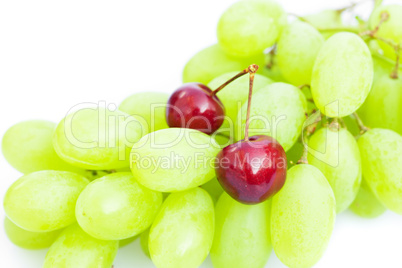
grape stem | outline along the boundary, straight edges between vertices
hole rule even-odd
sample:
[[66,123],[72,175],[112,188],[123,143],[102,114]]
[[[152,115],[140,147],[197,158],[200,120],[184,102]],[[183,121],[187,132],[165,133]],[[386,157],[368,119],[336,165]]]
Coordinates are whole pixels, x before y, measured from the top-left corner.
[[[297,164],[308,164],[308,141],[310,136],[314,133],[316,129],[318,124],[322,119],[321,115],[319,115],[314,121],[312,124],[306,127],[306,131],[304,135],[301,136],[303,136],[302,140],[303,146],[303,153],[301,157],[297,162]],[[309,116],[306,112],[306,118],[308,119]],[[314,114],[315,112],[311,113]]]
[[353,9],[355,7],[359,5],[367,2],[371,1],[373,0],[363,0],[358,2],[352,3],[350,5],[343,8],[337,9],[336,11],[340,13],[341,13],[349,9]]
[[369,130],[369,128],[365,126],[358,114],[355,112],[354,111],[353,116],[355,119],[357,124],[358,124],[360,131],[360,133],[361,135],[365,133]]
[[274,45],[270,48],[269,54],[271,55],[269,62],[266,64],[266,68],[271,69],[273,67],[274,63],[274,58],[276,50],[277,45],[276,44]]
[[378,32],[382,24],[389,19],[390,16],[388,12],[385,11],[381,13],[381,18],[378,24],[373,30],[369,30],[359,33],[359,36],[369,36],[370,38],[378,40],[390,46],[394,49],[396,57],[396,61],[395,66],[390,75],[391,79],[398,79],[398,73],[400,56],[401,44],[395,43],[393,40],[384,38],[377,35]]
[[[215,95],[225,87],[232,82],[244,75],[248,73],[250,73],[254,72],[258,69],[258,66],[254,64],[251,65],[237,74],[233,77],[224,83],[212,92],[212,96]],[[254,69],[255,71],[253,71]]]
[[247,108],[246,122],[245,131],[245,139],[243,140],[248,141],[249,139],[249,123],[251,107],[252,93],[254,80],[255,74],[259,67],[257,66],[259,65],[252,64],[254,65],[250,65],[249,70],[250,71],[249,76],[249,92]]

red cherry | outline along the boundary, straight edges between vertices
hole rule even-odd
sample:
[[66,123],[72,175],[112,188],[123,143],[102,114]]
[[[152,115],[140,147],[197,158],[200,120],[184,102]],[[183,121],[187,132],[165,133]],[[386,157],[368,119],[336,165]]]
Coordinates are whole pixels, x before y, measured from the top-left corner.
[[196,129],[208,134],[212,134],[222,125],[224,118],[224,107],[222,103],[212,90],[208,87],[200,83],[187,83],[176,90],[169,98],[166,113],[167,124],[171,127],[176,127]]
[[280,144],[274,139],[268,136],[259,135],[250,137],[249,140],[242,140],[226,147],[217,155],[216,167],[216,172],[217,178],[224,190],[233,198],[241,203],[250,204],[254,204],[262,202],[279,191],[285,183],[287,166],[286,153]]

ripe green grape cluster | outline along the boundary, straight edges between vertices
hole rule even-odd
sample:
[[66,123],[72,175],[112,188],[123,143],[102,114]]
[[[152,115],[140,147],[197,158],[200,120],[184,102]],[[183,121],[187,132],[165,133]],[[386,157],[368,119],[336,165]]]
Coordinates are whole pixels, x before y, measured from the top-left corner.
[[[342,22],[342,10],[329,10],[290,19],[277,0],[240,0],[228,8],[219,19],[216,43],[195,54],[185,65],[182,75],[183,83],[197,82],[205,84],[213,91],[249,66],[259,65],[258,73],[240,77],[215,94],[225,108],[223,124],[210,136],[196,129],[180,127],[169,128],[166,108],[171,96],[161,92],[140,92],[127,97],[118,108],[100,105],[75,109],[57,123],[41,120],[29,120],[11,126],[2,138],[2,153],[9,164],[22,174],[6,191],[3,203],[5,213],[4,230],[10,241],[21,248],[30,249],[49,248],[43,267],[111,268],[118,249],[132,243],[140,243],[142,251],[157,268],[197,268],[210,255],[213,268],[264,268],[273,250],[283,264],[289,267],[311,267],[319,262],[329,243],[337,216],[349,208],[355,215],[367,218],[377,218],[388,210],[402,215],[402,70],[396,61],[402,47],[402,6],[377,4],[368,22],[358,21],[359,27]],[[282,189],[267,200],[248,206],[233,199],[216,173],[217,154],[236,141],[247,141],[246,126],[248,136],[263,135],[275,138],[286,152],[287,168],[286,181]],[[244,188],[248,187],[245,174],[257,170],[260,165],[244,167]],[[253,90],[251,104],[249,97],[252,80]]]

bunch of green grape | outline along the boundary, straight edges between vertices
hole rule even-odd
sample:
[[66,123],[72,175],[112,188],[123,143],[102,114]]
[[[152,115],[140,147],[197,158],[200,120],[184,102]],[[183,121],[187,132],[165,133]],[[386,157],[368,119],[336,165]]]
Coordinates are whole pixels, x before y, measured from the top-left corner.
[[[218,135],[208,135],[195,129],[169,128],[166,122],[166,105],[170,95],[158,92],[143,92],[128,96],[116,110],[100,107],[88,107],[71,113],[57,123],[41,120],[24,121],[9,128],[2,138],[2,152],[8,163],[23,174],[6,191],[3,203],[5,213],[4,226],[10,241],[23,248],[34,249],[49,248],[43,267],[56,268],[111,268],[118,249],[140,237],[141,248],[158,268],[198,268],[209,254],[215,268],[263,268],[273,250],[287,267],[311,267],[319,261],[329,243],[337,214],[349,209],[359,217],[376,218],[388,210],[402,215],[402,72],[399,66],[402,43],[402,5],[376,5],[368,22],[360,22],[359,27],[343,24],[341,17],[343,10],[329,10],[301,17],[287,14],[277,0],[241,0],[227,9],[220,18],[217,28],[217,43],[199,52],[187,62],[183,72],[183,82],[201,82],[214,89],[253,62],[261,67],[255,78],[253,99],[249,123],[247,117],[248,78],[242,77],[217,94],[225,107],[226,116]],[[214,159],[222,148],[244,138],[244,128],[248,122],[251,135],[267,135],[277,139],[286,152],[288,163],[287,179],[283,188],[271,198],[256,205],[246,205],[238,202],[225,192],[215,177]]]

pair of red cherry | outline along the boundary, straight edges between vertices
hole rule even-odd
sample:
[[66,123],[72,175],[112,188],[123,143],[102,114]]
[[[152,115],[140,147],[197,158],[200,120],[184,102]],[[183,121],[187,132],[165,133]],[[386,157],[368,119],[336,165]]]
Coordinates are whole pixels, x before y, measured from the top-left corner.
[[208,87],[200,83],[191,83],[185,84],[175,91],[169,98],[166,113],[166,118],[167,122],[170,127],[179,127],[195,129],[199,130],[207,134],[211,134],[218,130],[222,124],[224,119],[225,111],[223,104],[216,95],[222,89],[227,85],[239,77],[248,73],[250,76],[250,80],[248,104],[245,134],[245,138],[222,149],[217,156],[218,161],[215,167],[217,179],[227,193],[240,202],[248,204],[254,204],[262,202],[280,190],[285,183],[286,175],[286,155],[284,150],[280,144],[274,139],[268,136],[263,135],[248,137],[248,127],[249,123],[251,98],[255,72],[258,70],[258,66],[253,64],[241,72],[213,91]]

